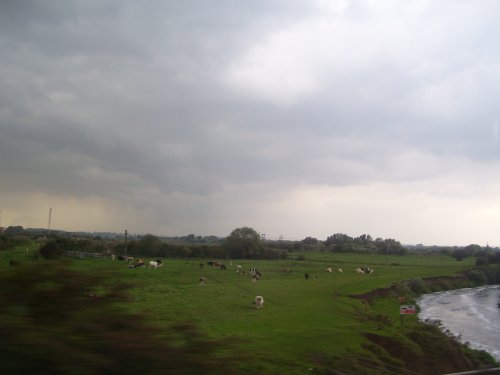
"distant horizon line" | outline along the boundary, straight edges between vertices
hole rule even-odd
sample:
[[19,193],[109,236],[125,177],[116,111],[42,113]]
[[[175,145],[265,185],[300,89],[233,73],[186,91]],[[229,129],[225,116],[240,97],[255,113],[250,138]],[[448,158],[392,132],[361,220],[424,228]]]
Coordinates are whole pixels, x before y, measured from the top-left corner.
[[[125,228],[123,232],[111,231],[102,231],[68,230],[51,228],[35,227],[27,227],[25,228],[21,225],[10,225],[9,227],[14,227],[18,226],[26,230],[45,232],[60,232],[71,233],[94,234],[111,234],[116,236],[125,237]],[[228,237],[211,234],[212,235],[198,235],[194,233],[190,233],[182,235],[178,235],[154,234],[150,232],[132,233],[127,230],[127,236],[143,236],[149,234],[159,237],[170,238],[186,237],[192,235],[203,238],[214,237],[222,239]],[[396,241],[400,242],[403,247],[425,248],[440,247],[464,247],[475,244],[471,243],[467,245],[435,245],[437,244],[428,245],[421,243],[404,243],[396,239]],[[315,238],[319,241],[326,241],[327,239],[322,240],[312,236],[307,236],[301,239],[286,238],[282,235],[276,236],[269,236],[263,233],[260,233],[262,239],[272,241],[285,241],[296,242],[301,241],[308,237]],[[482,248],[500,249],[500,247],[495,245],[490,245],[487,242],[486,246],[478,245]],[[6,230],[8,227],[0,227],[0,230]],[[373,239],[381,238],[382,237],[377,237]],[[349,237],[356,238],[349,235]]]

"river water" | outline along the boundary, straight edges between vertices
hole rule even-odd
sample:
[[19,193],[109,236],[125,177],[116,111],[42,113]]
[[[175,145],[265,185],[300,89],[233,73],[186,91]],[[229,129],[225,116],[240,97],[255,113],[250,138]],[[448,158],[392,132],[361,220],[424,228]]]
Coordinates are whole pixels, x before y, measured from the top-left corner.
[[468,342],[471,348],[487,351],[498,361],[500,361],[500,309],[497,304],[500,299],[500,285],[494,285],[439,292],[424,295],[419,298],[417,302],[420,308],[419,319],[423,321],[428,319],[441,322],[442,329],[447,329],[463,343]]

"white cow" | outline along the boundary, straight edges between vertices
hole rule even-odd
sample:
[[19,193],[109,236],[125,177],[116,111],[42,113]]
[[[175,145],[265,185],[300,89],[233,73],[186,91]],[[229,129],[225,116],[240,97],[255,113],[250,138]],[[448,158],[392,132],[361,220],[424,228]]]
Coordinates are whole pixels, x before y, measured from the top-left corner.
[[157,268],[159,265],[159,263],[155,261],[150,261],[149,264],[150,267],[153,268]]
[[355,270],[357,274],[364,274],[364,270],[360,268],[358,268]]
[[264,300],[265,299],[261,296],[256,296],[254,302],[255,304],[257,309],[263,308]]
[[338,271],[339,273],[343,273],[343,272],[342,268],[339,268]]
[[326,268],[326,272],[327,272],[331,273],[332,271],[332,267],[328,267]]

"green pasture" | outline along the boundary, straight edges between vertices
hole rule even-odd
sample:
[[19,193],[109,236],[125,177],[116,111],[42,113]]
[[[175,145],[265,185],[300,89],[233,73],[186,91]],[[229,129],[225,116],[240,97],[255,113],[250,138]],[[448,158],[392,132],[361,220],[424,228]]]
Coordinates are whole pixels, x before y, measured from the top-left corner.
[[[351,296],[390,286],[396,282],[409,279],[436,276],[453,275],[473,266],[474,258],[459,262],[449,256],[389,256],[358,254],[312,253],[291,253],[288,260],[267,261],[259,260],[221,260],[228,270],[207,266],[205,260],[164,259],[164,266],[156,269],[148,268],[127,269],[126,262],[108,259],[75,259],[70,262],[77,269],[90,269],[109,274],[111,279],[132,285],[132,301],[123,307],[146,313],[153,324],[160,328],[179,321],[195,322],[202,331],[215,338],[237,336],[241,350],[259,360],[240,364],[243,369],[265,373],[303,374],[314,367],[313,358],[323,354],[348,356],[352,353],[362,353],[365,340],[362,334],[368,332],[394,335],[415,323],[417,317],[405,316],[404,326],[401,325],[398,298],[383,299],[370,306]],[[22,249],[0,253],[0,270],[8,265],[9,258],[22,262],[31,262],[34,249]],[[249,275],[238,275],[236,266],[241,264],[243,271],[255,266],[262,274],[262,280],[253,284]],[[265,298],[264,308],[257,311],[252,302],[257,294]],[[374,268],[375,272],[370,275],[357,275],[355,269],[361,266]],[[200,276],[206,279],[206,285],[199,285]],[[334,273],[326,273],[326,267],[333,267]],[[296,260],[302,254],[306,260]],[[342,267],[342,274],[336,271]],[[303,276],[309,274],[308,280]]]

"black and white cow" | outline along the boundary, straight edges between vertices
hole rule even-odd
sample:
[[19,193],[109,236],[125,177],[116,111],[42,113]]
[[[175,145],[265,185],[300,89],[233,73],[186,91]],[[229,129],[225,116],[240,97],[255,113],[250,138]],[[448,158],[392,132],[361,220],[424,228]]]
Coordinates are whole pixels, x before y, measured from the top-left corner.
[[367,267],[359,267],[356,269],[356,273],[359,274],[371,274],[375,271],[371,268]]

